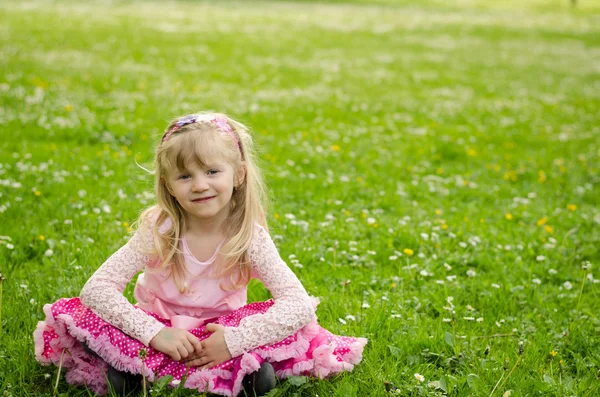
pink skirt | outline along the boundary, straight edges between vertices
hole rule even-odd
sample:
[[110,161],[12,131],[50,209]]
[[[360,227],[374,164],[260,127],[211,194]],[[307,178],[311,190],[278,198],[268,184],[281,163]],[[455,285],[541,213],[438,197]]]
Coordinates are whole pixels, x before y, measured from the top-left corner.
[[[53,364],[58,366],[62,358],[62,366],[68,383],[86,386],[98,395],[107,393],[106,375],[109,365],[120,371],[127,371],[134,374],[144,374],[147,380],[154,381],[169,374],[173,377],[172,386],[178,386],[184,377],[184,387],[204,392],[235,396],[241,391],[243,376],[255,371],[266,361],[270,362],[279,378],[295,375],[315,376],[321,378],[343,371],[350,371],[360,362],[367,339],[334,335],[313,321],[294,334],[277,343],[259,347],[212,368],[201,370],[195,367],[189,368],[183,364],[129,336],[100,318],[88,308],[81,304],[79,298],[65,298],[44,306],[46,320],[39,322],[34,333],[36,360],[45,365]],[[273,304],[272,300],[249,304],[227,315],[208,321],[230,327],[237,327],[242,318],[267,311]],[[204,325],[189,331],[201,340],[211,336]],[[147,312],[167,326],[171,326],[170,321]],[[98,357],[85,351],[81,343],[85,343]]]

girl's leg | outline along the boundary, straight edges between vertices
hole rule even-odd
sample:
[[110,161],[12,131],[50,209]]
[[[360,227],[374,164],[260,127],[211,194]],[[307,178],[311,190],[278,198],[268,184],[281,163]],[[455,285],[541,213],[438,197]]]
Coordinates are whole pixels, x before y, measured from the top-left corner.
[[[143,378],[142,375],[136,375],[123,371],[118,371],[110,365],[107,375],[107,381],[110,389],[114,391],[117,396],[124,396],[133,395],[141,391]],[[90,349],[85,342],[80,342],[81,345],[86,352],[87,353],[100,358],[97,353]]]

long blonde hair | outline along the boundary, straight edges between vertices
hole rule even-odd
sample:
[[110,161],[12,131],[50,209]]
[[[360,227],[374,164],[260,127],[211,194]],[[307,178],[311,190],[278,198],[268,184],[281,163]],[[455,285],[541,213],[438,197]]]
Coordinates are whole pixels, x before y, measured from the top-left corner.
[[[247,284],[250,278],[251,270],[248,252],[256,222],[266,228],[266,190],[260,170],[256,165],[253,141],[247,127],[223,114],[212,113],[208,115],[226,120],[238,142],[215,123],[210,121],[203,121],[191,123],[178,128],[165,142],[159,143],[156,150],[154,163],[156,204],[143,212],[140,217],[140,224],[151,224],[157,263],[157,269],[169,269],[178,289],[182,293],[186,291],[185,281],[186,271],[183,254],[178,248],[180,240],[187,229],[185,212],[175,198],[169,193],[167,178],[168,172],[184,169],[186,164],[194,162],[204,167],[208,160],[215,157],[225,159],[232,167],[236,176],[241,166],[245,168],[245,176],[239,185],[234,189],[230,203],[230,208],[224,231],[226,241],[218,253],[224,260],[214,276],[226,278],[227,282],[222,288],[229,289],[237,289]],[[163,233],[158,228],[169,218],[172,222],[171,227]],[[176,125],[179,118],[171,122],[164,133],[171,131]]]

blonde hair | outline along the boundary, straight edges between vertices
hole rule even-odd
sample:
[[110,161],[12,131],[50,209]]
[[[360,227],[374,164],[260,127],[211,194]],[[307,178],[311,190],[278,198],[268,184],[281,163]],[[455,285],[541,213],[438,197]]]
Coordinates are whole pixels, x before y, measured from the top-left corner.
[[[186,271],[183,254],[178,248],[179,242],[187,228],[185,212],[175,198],[170,194],[167,184],[167,174],[176,170],[183,170],[187,164],[194,162],[201,166],[206,166],[207,159],[220,158],[228,162],[234,170],[234,175],[238,175],[241,166],[245,168],[245,176],[239,185],[234,189],[230,202],[229,215],[225,224],[225,243],[218,253],[223,258],[222,265],[216,272],[215,277],[224,277],[228,283],[220,287],[227,289],[237,289],[247,284],[251,271],[248,251],[256,222],[267,229],[265,209],[266,205],[266,191],[261,172],[255,162],[255,156],[252,138],[247,127],[223,114],[213,113],[209,115],[226,120],[238,142],[215,123],[203,116],[202,120],[185,125],[177,129],[163,142],[157,146],[154,163],[156,204],[143,212],[140,217],[140,224],[152,225],[152,232],[158,269],[169,269],[178,289],[182,293],[186,291],[185,281]],[[158,228],[168,219],[172,219],[171,227],[163,233]],[[165,134],[173,129],[180,118],[172,121],[166,129]]]

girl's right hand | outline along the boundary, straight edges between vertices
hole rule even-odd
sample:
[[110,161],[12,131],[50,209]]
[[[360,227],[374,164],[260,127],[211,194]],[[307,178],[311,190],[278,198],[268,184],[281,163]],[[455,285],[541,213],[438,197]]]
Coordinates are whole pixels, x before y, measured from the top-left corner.
[[186,358],[194,353],[198,355],[202,350],[200,342],[197,338],[186,330],[169,327],[164,327],[150,342],[151,347],[169,356],[175,361],[179,361]]

